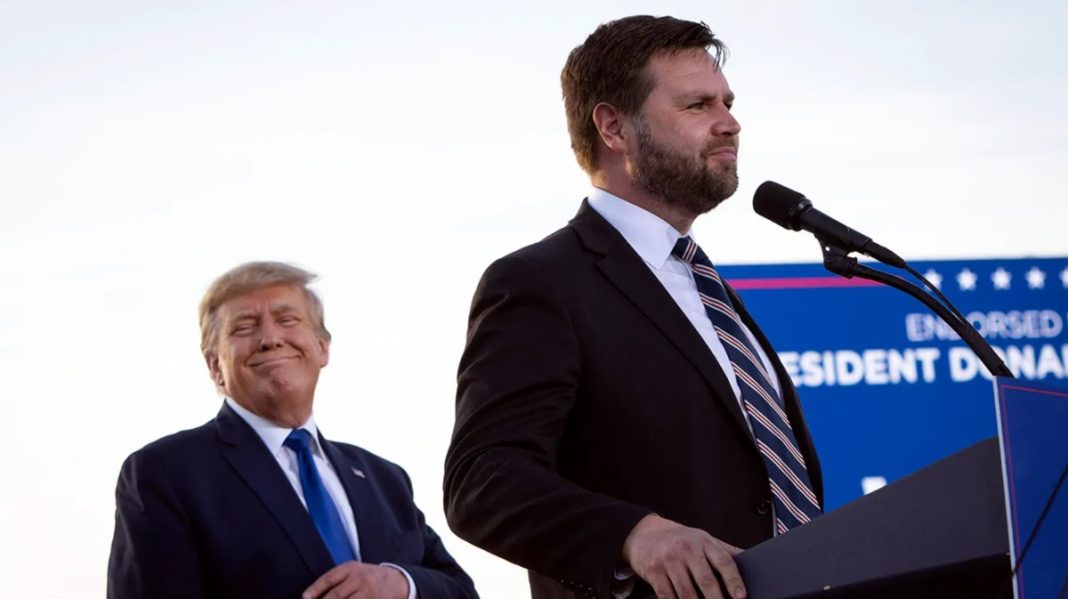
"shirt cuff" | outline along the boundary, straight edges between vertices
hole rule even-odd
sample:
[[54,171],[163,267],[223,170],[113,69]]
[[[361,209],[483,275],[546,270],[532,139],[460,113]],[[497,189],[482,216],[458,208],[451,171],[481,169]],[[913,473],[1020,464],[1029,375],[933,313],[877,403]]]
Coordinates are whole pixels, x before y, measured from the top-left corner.
[[417,590],[414,581],[410,575],[405,569],[398,565],[392,563],[384,562],[378,565],[393,568],[401,572],[407,580],[409,589],[408,599],[417,599]]

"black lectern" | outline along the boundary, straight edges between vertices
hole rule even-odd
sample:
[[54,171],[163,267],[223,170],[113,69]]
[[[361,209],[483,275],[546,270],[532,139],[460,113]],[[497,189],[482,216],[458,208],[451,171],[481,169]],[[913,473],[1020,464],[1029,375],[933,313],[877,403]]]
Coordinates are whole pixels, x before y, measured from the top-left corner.
[[1008,599],[1011,595],[1008,535],[998,442],[994,437],[953,455],[785,534],[753,547],[736,557],[751,599],[810,597],[827,599],[849,597],[877,598],[952,597]]

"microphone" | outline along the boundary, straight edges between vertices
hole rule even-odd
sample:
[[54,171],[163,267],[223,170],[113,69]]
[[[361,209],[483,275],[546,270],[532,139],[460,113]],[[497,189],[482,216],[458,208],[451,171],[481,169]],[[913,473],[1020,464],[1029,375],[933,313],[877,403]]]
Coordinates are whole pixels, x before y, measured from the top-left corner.
[[798,231],[803,229],[812,233],[822,242],[839,246],[847,252],[856,251],[867,255],[889,265],[901,268],[907,267],[905,261],[890,250],[876,243],[866,236],[850,228],[815,209],[810,201],[802,194],[772,181],[766,181],[758,187],[754,195],[753,205],[755,212],[787,229]]

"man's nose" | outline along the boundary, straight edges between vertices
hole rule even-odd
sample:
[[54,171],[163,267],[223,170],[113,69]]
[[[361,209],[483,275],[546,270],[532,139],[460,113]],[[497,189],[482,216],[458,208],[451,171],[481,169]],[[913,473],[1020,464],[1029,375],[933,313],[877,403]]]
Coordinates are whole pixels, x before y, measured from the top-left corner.
[[259,348],[261,351],[271,349],[282,345],[280,330],[275,324],[267,324],[262,327],[259,342]]
[[714,125],[714,133],[717,135],[739,135],[741,127],[738,121],[726,106],[722,106],[720,112],[720,114]]

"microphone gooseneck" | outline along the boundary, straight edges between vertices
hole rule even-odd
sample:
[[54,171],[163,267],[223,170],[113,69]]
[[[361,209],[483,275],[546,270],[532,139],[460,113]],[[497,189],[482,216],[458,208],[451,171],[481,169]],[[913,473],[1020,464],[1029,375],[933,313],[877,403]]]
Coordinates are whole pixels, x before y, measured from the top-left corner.
[[[814,234],[820,243],[824,258],[824,266],[831,272],[849,278],[858,277],[879,282],[905,292],[924,303],[946,322],[969,345],[992,374],[1013,378],[1012,373],[993,349],[968,321],[941,292],[897,255],[863,235],[815,209],[804,195],[772,181],[766,181],[758,187],[754,195],[754,210],[762,216],[789,230],[806,230]],[[859,264],[850,252],[864,253],[888,265],[903,269],[919,279],[933,292],[934,297],[902,278]]]

